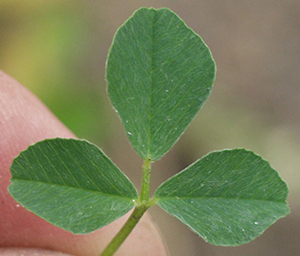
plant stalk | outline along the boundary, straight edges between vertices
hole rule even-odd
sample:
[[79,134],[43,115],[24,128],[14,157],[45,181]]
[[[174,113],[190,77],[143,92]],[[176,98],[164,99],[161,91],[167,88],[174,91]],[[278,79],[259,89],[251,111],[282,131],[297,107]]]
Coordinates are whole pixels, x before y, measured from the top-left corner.
[[101,254],[101,256],[112,256],[119,248],[128,236],[139,221],[145,212],[148,208],[155,204],[155,201],[149,198],[150,181],[151,169],[151,159],[145,159],[143,165],[142,169],[143,171],[143,175],[141,193],[139,198],[136,203],[136,207],[129,218],[117,234],[111,241]]
[[102,253],[101,256],[112,256],[119,248],[131,232],[147,209],[147,207],[139,207],[137,206],[129,218],[121,229],[118,233],[112,240]]
[[151,160],[149,159],[145,159],[142,167],[143,175],[141,191],[140,198],[141,203],[145,203],[148,204],[149,200],[150,183],[151,169]]

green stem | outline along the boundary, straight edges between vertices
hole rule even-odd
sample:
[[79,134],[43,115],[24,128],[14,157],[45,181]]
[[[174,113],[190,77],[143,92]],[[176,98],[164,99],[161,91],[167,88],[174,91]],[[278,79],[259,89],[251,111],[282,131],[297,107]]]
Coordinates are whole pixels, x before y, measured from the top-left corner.
[[101,256],[111,256],[115,253],[125,240],[139,221],[147,209],[151,206],[155,204],[154,200],[149,198],[150,181],[151,169],[151,159],[145,159],[142,168],[143,172],[143,176],[141,192],[140,196],[136,203],[136,206],[133,212],[121,229],[108,245],[102,253]]
[[140,199],[141,203],[145,203],[148,204],[149,200],[150,183],[151,169],[151,160],[149,159],[145,159],[142,167],[143,173],[143,177],[141,191]]
[[102,253],[101,256],[112,256],[118,249],[128,236],[136,225],[140,219],[147,209],[147,207],[137,206],[129,218],[121,229],[118,233],[112,240]]

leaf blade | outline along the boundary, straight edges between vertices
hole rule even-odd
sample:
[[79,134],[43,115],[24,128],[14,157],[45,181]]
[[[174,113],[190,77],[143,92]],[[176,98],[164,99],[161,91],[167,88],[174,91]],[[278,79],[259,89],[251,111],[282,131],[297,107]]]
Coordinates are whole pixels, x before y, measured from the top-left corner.
[[[137,191],[129,180],[110,160],[100,149],[86,141],[70,139],[61,139],[57,138],[40,142],[30,147],[19,155],[14,161],[11,167],[12,179],[12,183],[9,187],[9,191],[12,196],[26,208],[55,225],[77,234],[81,234],[91,232],[108,224],[128,212],[134,205],[134,201],[137,197]],[[92,219],[91,223],[87,219]]]
[[272,224],[289,213],[289,209],[285,201],[287,197],[288,190],[286,185],[281,179],[276,171],[272,169],[268,163],[260,157],[249,151],[237,149],[210,153],[164,183],[159,187],[155,193],[157,204],[170,214],[179,219],[207,241],[215,245],[234,246],[249,242],[261,234]]
[[[252,202],[248,204],[244,201],[234,206],[231,206],[235,203],[222,201],[213,202],[212,200],[197,202],[197,200],[193,200],[193,204],[191,204],[191,200],[177,200],[177,203],[174,199],[170,200],[163,200],[158,200],[158,205],[167,212],[181,221],[205,240],[210,243],[219,246],[238,246],[249,242],[259,236],[271,225],[280,218],[284,217],[289,212],[286,203],[274,203],[264,202],[267,208],[273,209],[271,214],[267,211],[261,211],[261,202]],[[245,209],[252,208],[252,216],[254,210],[256,216],[264,215],[263,220],[262,221],[256,220],[259,218],[250,218],[254,220],[250,222],[249,218],[245,217]],[[197,216],[203,215],[206,217],[196,219],[192,214],[195,207],[202,210],[197,212]],[[215,214],[214,211],[221,211],[221,207],[224,212],[221,214]],[[227,225],[228,219],[232,220],[230,225]],[[216,207],[217,204],[220,207]]]
[[141,8],[118,30],[115,36],[108,56],[106,76],[109,96],[113,105],[118,112],[132,146],[143,159],[149,158],[154,161],[162,157],[173,145],[177,141],[204,103],[210,93],[215,75],[215,65],[210,52],[208,48],[199,36],[194,33],[177,15],[167,9],[153,9]]

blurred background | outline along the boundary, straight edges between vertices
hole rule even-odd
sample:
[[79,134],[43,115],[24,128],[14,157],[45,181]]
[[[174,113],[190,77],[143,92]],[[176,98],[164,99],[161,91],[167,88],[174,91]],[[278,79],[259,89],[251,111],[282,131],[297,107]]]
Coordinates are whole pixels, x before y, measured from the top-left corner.
[[177,220],[169,216],[157,207],[150,209],[153,217],[160,227],[171,256],[227,256],[231,255],[266,256],[300,255],[300,83],[300,1],[283,1],[239,0],[216,1],[189,0],[131,1],[100,0],[96,1],[46,0],[40,1],[0,0],[0,68],[32,91],[56,114],[58,118],[80,138],[85,138],[95,143],[104,150],[121,169],[126,173],[136,186],[140,187],[142,162],[130,146],[120,121],[112,109],[106,93],[105,72],[105,61],[115,31],[139,7],[168,7],[177,13],[209,46],[217,64],[217,77],[212,94],[199,114],[179,141],[169,153],[153,166],[152,191],[162,182],[211,150],[238,147],[250,149],[261,155],[270,162],[288,184],[290,191],[288,200],[292,213],[287,217],[278,221],[261,236],[249,244],[234,248],[216,247],[206,243]]

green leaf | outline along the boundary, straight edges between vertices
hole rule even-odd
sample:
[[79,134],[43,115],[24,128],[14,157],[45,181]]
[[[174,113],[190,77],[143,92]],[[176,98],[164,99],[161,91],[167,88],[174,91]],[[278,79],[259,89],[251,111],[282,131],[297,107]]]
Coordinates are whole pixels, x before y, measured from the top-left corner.
[[242,149],[236,149],[232,150],[227,150],[211,153],[199,160],[162,184],[155,193],[155,197],[159,206],[167,212],[180,220],[207,241],[215,245],[234,246],[249,242],[261,234],[272,224],[289,213],[289,209],[285,201],[287,197],[288,191],[286,184],[281,179],[276,171],[270,167],[269,163],[253,153]]
[[158,160],[168,151],[179,138],[200,109],[210,94],[215,76],[215,64],[208,48],[199,36],[192,31],[178,16],[168,9],[153,9],[141,8],[135,12],[117,32],[108,56],[106,76],[109,96],[113,105],[118,112],[132,146],[143,159]]
[[9,187],[10,194],[27,209],[55,225],[76,234],[82,234],[94,231],[110,223],[123,215],[133,208],[135,199],[137,198],[137,192],[133,185],[129,180],[111,161],[98,147],[86,141],[70,139],[62,139],[58,138],[43,141],[31,146],[20,154],[13,162],[11,167],[12,183]]

